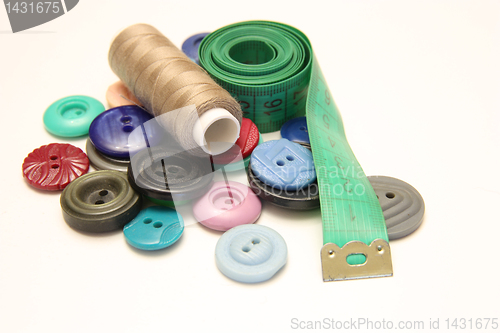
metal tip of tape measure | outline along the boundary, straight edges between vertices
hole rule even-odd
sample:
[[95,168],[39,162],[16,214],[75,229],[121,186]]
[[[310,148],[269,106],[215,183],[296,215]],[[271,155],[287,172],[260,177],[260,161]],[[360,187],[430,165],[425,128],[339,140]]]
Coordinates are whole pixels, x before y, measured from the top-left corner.
[[[337,245],[333,243],[328,243],[323,246],[321,250],[321,257],[324,282],[331,281],[338,281],[356,279],[380,277],[388,277],[393,275],[391,252],[389,244],[384,240],[380,239],[376,239],[369,245],[359,241],[352,241],[346,244],[341,248]],[[348,256],[362,253],[366,259],[364,263],[356,265],[350,265],[347,261]]]

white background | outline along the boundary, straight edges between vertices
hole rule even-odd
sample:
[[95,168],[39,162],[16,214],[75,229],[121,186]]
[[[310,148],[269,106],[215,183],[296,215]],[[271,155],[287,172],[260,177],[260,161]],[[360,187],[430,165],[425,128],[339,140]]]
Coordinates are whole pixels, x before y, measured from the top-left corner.
[[[1,144],[0,239],[0,332],[207,332],[274,332],[292,331],[291,318],[304,321],[331,318],[337,320],[364,317],[374,320],[423,320],[427,328],[430,318],[440,318],[440,329],[446,329],[446,318],[500,317],[498,256],[500,191],[499,166],[500,112],[500,1],[372,1],[188,1],[156,1],[82,0],[74,9],[58,19],[24,32],[12,35],[5,10],[0,8],[0,140]],[[25,156],[37,147],[53,142],[64,142],[43,130],[42,113],[52,102],[67,95],[86,94],[105,102],[106,87],[117,80],[107,64],[107,52],[113,36],[130,24],[142,22],[155,26],[179,46],[191,34],[213,30],[228,24],[249,19],[264,19],[285,22],[300,29],[309,36],[336,102],[342,114],[348,139],[367,175],[387,175],[406,180],[420,191],[426,203],[425,222],[415,234],[391,243],[394,277],[323,284],[319,252],[323,242],[320,212],[292,213],[266,204],[258,223],[276,229],[288,243],[288,264],[269,282],[253,285],[237,283],[223,276],[215,266],[214,247],[221,234],[195,224],[189,212],[184,217],[188,225],[180,241],[169,249],[148,254],[128,247],[121,232],[91,236],[71,230],[63,221],[58,194],[34,190],[23,179],[20,167]],[[85,138],[65,140],[84,149]],[[279,138],[279,133],[265,134],[266,140]]]

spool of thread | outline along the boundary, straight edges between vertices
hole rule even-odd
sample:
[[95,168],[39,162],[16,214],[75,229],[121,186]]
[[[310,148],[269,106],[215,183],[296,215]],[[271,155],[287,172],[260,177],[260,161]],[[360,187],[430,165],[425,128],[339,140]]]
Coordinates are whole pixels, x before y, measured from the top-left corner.
[[109,64],[112,69],[150,113],[154,115],[160,124],[169,131],[184,149],[189,150],[200,147],[207,153],[215,155],[225,152],[231,147],[238,138],[242,116],[241,108],[236,100],[225,90],[215,83],[205,71],[193,62],[167,38],[152,26],[144,24],[137,24],[124,29],[112,42],[108,56]]

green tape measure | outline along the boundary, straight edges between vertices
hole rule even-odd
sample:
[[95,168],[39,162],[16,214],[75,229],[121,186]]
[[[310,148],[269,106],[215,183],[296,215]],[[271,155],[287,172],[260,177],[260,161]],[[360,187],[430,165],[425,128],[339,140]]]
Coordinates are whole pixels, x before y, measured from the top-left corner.
[[206,36],[201,43],[199,49],[200,65],[213,77],[216,82],[232,94],[240,104],[243,112],[243,116],[252,120],[262,133],[277,131],[287,120],[304,115],[307,95],[307,88],[311,73],[312,51],[307,37],[297,29],[273,22],[253,21],[234,24],[222,28]]
[[318,178],[323,229],[324,246],[321,251],[324,281],[328,281],[392,275],[392,261],[384,217],[375,193],[347,142],[341,118],[314,55],[308,38],[298,30],[285,24],[263,21],[248,21],[223,27],[204,38],[199,49],[200,64],[215,80],[238,100],[246,117],[254,121],[262,133],[279,130],[285,121],[306,114],[310,139]]

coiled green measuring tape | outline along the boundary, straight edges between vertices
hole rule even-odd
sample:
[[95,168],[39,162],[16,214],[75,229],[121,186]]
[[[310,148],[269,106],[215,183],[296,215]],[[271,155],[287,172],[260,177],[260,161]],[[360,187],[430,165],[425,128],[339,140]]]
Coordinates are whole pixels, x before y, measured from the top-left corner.
[[284,122],[292,118],[306,114],[310,139],[319,184],[324,244],[321,250],[324,281],[352,279],[392,275],[392,261],[384,217],[375,193],[347,142],[341,118],[314,55],[309,41],[303,33],[293,27],[275,22],[259,21],[247,21],[223,27],[204,38],[199,49],[200,65],[223,87],[239,101],[245,116],[254,121],[262,133],[279,130]]

